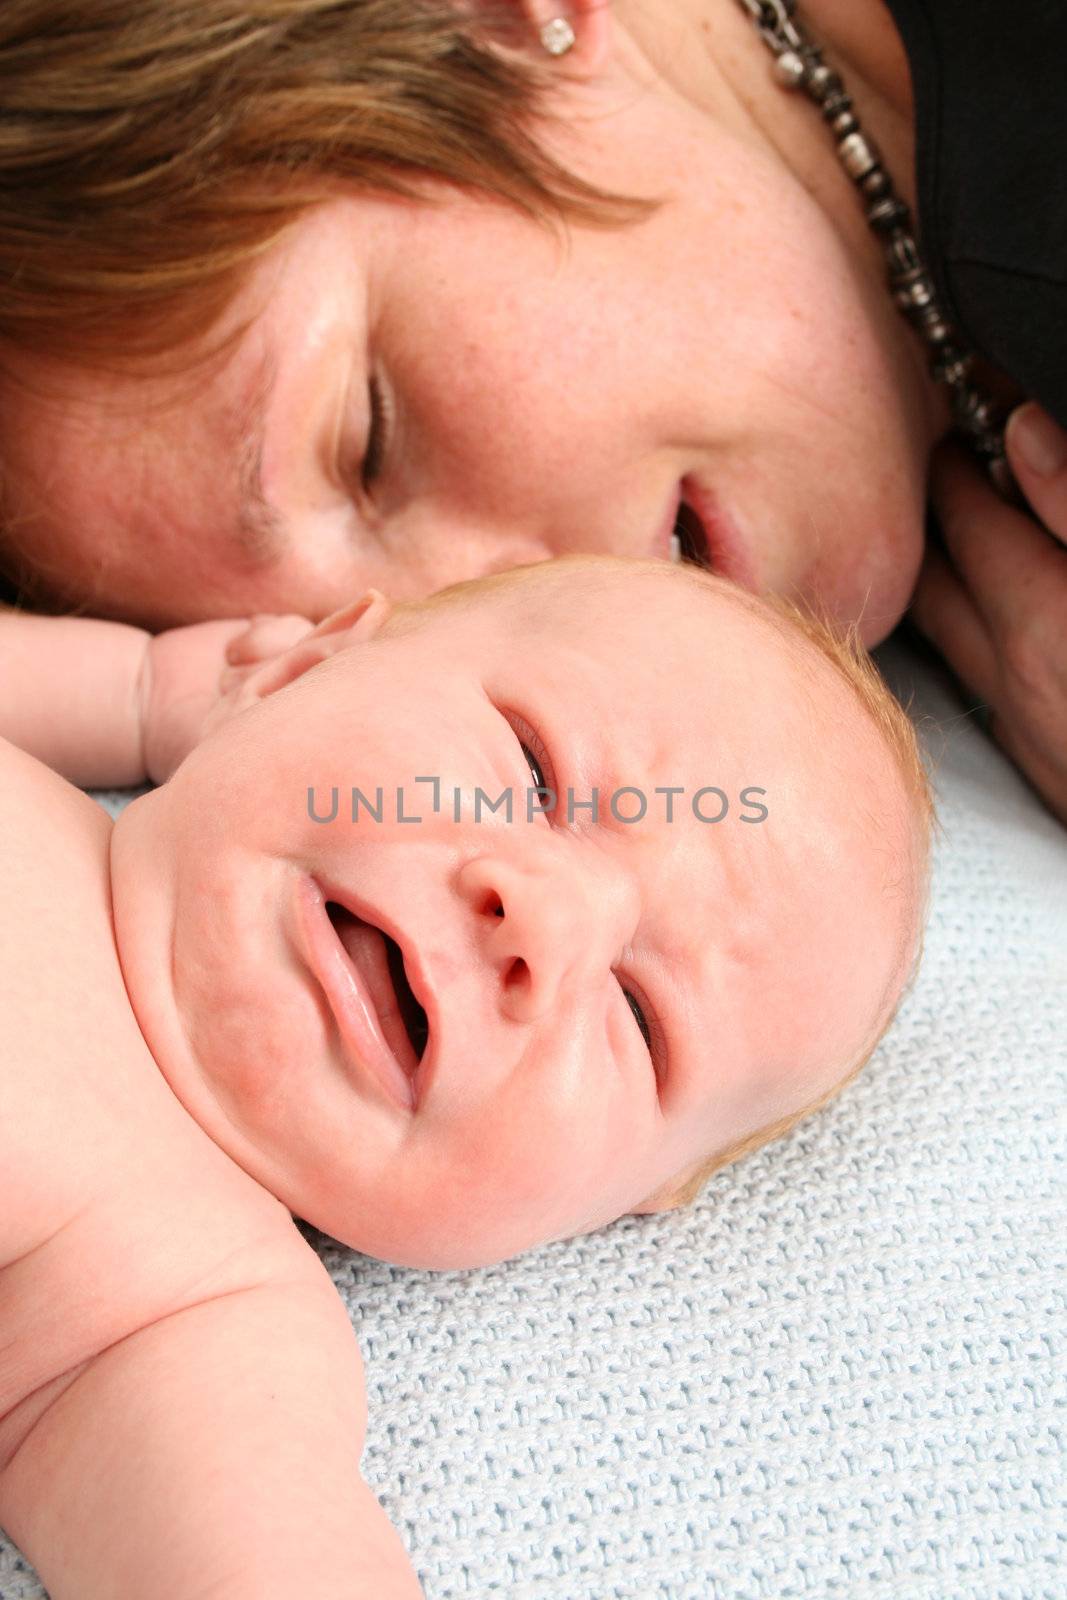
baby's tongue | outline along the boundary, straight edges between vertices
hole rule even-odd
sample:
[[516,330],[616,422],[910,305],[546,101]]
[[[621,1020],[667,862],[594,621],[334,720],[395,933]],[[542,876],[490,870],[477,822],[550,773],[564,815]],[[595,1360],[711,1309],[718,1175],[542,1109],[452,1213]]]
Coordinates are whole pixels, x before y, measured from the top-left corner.
[[418,1059],[403,1020],[389,968],[386,941],[380,930],[355,917],[341,907],[332,905],[330,915],[344,948],[361,977],[377,1014],[384,1037],[402,1069],[410,1076],[414,1075],[418,1066]]

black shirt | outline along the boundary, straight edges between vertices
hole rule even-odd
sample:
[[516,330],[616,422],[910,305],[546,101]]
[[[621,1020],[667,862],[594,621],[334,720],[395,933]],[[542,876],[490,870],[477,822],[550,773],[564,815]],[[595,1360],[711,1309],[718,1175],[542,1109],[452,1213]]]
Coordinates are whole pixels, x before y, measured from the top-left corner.
[[988,0],[886,0],[909,60],[915,101],[917,222],[920,244],[950,320],[974,348],[1067,426],[1067,0],[1016,0],[1011,6]]

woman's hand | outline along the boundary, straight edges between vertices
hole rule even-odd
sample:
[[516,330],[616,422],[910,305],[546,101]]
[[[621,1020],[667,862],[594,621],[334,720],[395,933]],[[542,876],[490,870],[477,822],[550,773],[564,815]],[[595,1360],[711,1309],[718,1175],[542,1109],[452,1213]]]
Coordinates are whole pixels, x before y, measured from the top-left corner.
[[1008,458],[1030,509],[1007,504],[989,482],[980,466],[957,444],[944,445],[935,453],[930,491],[946,547],[944,552],[929,545],[908,616],[938,649],[961,682],[990,706],[990,733],[1023,772],[1059,820],[1067,824],[1067,435],[1039,408],[1030,403],[1013,414],[1007,434]]
[[245,687],[264,662],[272,660],[313,629],[311,621],[295,614],[260,614],[248,619],[209,621],[171,629],[150,638],[142,688],[143,758],[149,782],[164,783],[199,742],[250,702]]

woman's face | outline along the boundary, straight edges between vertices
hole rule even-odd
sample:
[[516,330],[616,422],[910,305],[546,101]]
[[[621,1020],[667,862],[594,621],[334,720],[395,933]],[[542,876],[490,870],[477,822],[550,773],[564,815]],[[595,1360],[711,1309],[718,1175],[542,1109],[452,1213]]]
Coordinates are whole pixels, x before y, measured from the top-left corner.
[[863,275],[824,211],[761,141],[726,117],[711,118],[661,83],[623,82],[621,70],[580,86],[559,150],[573,168],[617,191],[666,198],[648,219],[624,228],[572,227],[562,239],[503,205],[449,192],[420,202],[340,194],[305,216],[257,265],[228,317],[252,320],[223,366],[180,383],[38,371],[52,394],[0,393],[9,510],[28,550],[91,609],[153,626],[262,610],[300,611],[317,621],[369,584],[406,598],[464,577],[572,550],[667,557],[676,520],[712,567],[753,588],[814,598],[876,643],[903,612],[918,567],[929,410],[919,365],[885,288]]

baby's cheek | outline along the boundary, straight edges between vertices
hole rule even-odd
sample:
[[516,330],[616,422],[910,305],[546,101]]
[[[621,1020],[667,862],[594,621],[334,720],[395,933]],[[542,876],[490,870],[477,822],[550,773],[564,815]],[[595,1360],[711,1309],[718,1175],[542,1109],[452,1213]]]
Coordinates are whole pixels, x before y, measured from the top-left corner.
[[188,1031],[190,1046],[207,1075],[222,1106],[235,1113],[254,1105],[265,1114],[282,1086],[291,1082],[293,1063],[293,1041],[300,1030],[296,1005],[271,1005],[266,983],[252,985],[243,991],[235,981],[222,1003],[193,1014]]
[[639,1052],[627,1051],[602,1022],[583,1039],[571,1037],[566,1026],[559,1037],[545,1041],[527,1056],[516,1079],[517,1099],[508,1113],[505,1200],[517,1214],[524,1202],[551,1226],[553,1234],[570,1232],[592,1215],[614,1207],[613,1215],[620,1215],[633,1197],[635,1179],[649,1167],[661,1128],[652,1065],[648,1063],[649,1083],[642,1081]]

